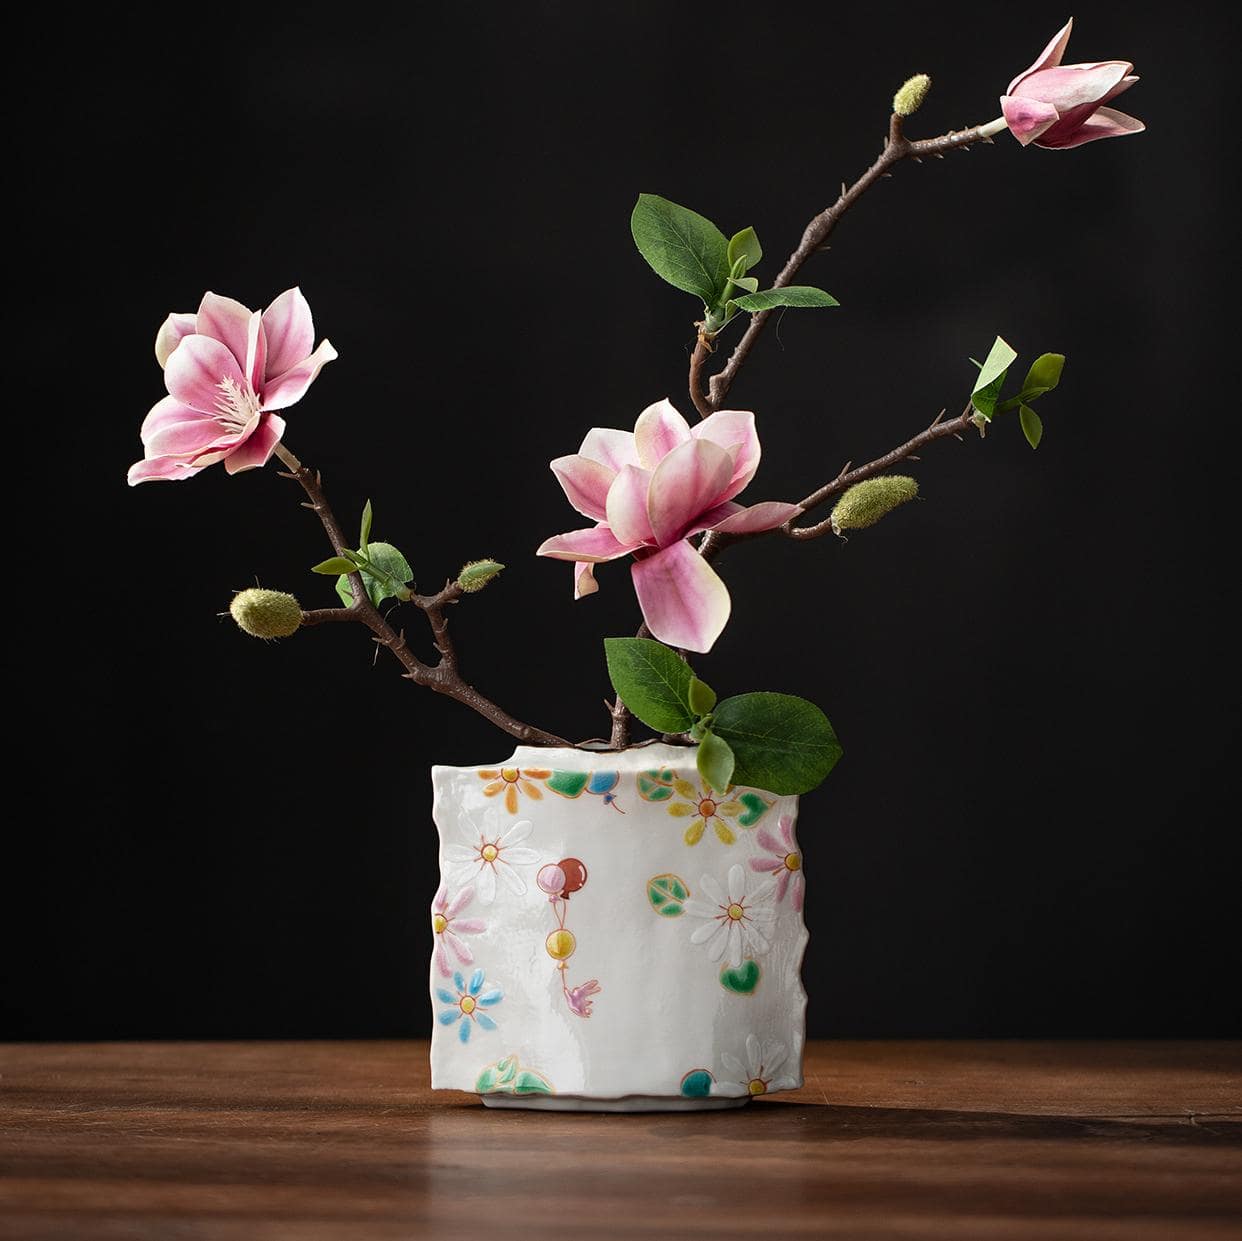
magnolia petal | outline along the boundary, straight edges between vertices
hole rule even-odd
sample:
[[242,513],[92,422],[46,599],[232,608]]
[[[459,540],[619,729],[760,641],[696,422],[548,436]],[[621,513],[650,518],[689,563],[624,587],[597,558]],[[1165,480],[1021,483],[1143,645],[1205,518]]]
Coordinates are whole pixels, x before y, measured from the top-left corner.
[[1007,89],[1007,93],[1012,94],[1019,83],[1032,74],[1047,68],[1059,66],[1064,56],[1073,25],[1072,16],[1060,31],[1055,35],[1032,65],[1013,79]]
[[592,428],[584,438],[579,450],[579,454],[607,467],[615,473],[626,465],[640,465],[633,433],[610,428]]
[[634,442],[640,465],[647,470],[654,470],[663,459],[674,449],[690,440],[691,432],[689,425],[667,398],[648,406],[640,415],[636,422],[634,432]]
[[638,467],[626,465],[617,473],[608,491],[606,499],[606,514],[609,527],[621,542],[631,546],[654,542],[652,527],[648,517],[648,501],[652,478],[652,473]]
[[659,546],[666,547],[680,540],[699,514],[721,502],[732,478],[733,460],[728,451],[711,441],[691,439],[669,452],[652,474],[647,496],[647,513],[655,540]]
[[252,312],[238,301],[209,291],[204,294],[197,313],[197,333],[220,342],[228,348],[236,360],[239,367],[244,368],[246,362],[249,325]]
[[574,596],[576,600],[598,592],[599,587],[594,575],[594,564],[589,562],[576,562],[575,567],[575,577]]
[[1098,139],[1144,132],[1146,126],[1142,121],[1114,109],[1101,107],[1083,124],[1065,138],[1047,142],[1041,139],[1035,144],[1052,149],[1069,149]]
[[761,453],[759,440],[755,428],[753,411],[719,410],[693,428],[691,433],[695,438],[709,440],[730,451],[734,458],[733,476],[723,499],[728,500],[740,492],[752,480],[760,462]]
[[294,287],[280,294],[261,315],[268,346],[267,372],[274,377],[282,375],[309,357],[314,347],[314,326],[310,308],[299,287]]
[[152,407],[144,419],[140,431],[140,437],[144,445],[148,445],[157,433],[170,426],[195,420],[200,420],[216,426],[214,417],[182,404],[170,396],[165,396]]
[[579,453],[558,458],[552,461],[550,466],[572,507],[585,516],[597,521],[605,519],[608,490],[617,474],[614,470]]
[[[270,410],[287,408],[300,400],[323,366],[338,357],[337,352],[326,338],[311,355],[290,369],[278,374],[275,378],[265,380],[261,396],[264,409]],[[272,369],[269,357],[268,367],[269,373]]]
[[634,546],[620,542],[605,524],[591,528],[567,532],[547,539],[537,550],[536,554],[553,558],[579,562],[598,563],[616,559],[632,551]]
[[1035,99],[1051,104],[1062,115],[1077,107],[1098,104],[1132,72],[1133,64],[1123,61],[1089,63],[1045,70],[1023,81],[1017,89],[1011,93],[1013,97]]
[[1053,125],[1060,118],[1056,108],[1038,100],[1005,95],[999,99],[1006,124],[1013,135],[1023,146],[1027,146]]
[[231,454],[224,461],[226,471],[231,474],[265,466],[283,436],[286,426],[285,421],[277,415],[265,414],[256,430]]
[[213,446],[223,446],[235,442],[236,432],[229,432],[213,418],[196,415],[193,419],[163,425],[145,440],[146,451],[152,456],[164,456],[193,457],[206,451]]
[[196,466],[203,467],[221,462],[230,456],[258,430],[264,415],[260,412],[254,415],[242,429],[226,432],[191,459]]
[[130,467],[127,476],[127,481],[130,486],[149,481],[177,481],[190,478],[200,472],[200,468],[180,458],[168,457],[159,457],[139,461]]
[[670,646],[700,653],[708,652],[728,621],[731,605],[728,590],[717,574],[688,542],[683,540],[633,564],[632,573],[636,593],[647,625],[654,637]]
[[185,337],[169,358],[165,370],[165,380],[168,391],[179,402],[203,413],[215,414],[221,394],[220,381],[227,379],[241,388],[245,381],[240,365],[229,348],[211,336],[197,334]]
[[734,534],[753,533],[774,529],[795,517],[802,511],[799,505],[786,502],[768,501],[749,506],[719,522],[714,528],[717,531]]
[[168,359],[183,338],[196,332],[196,315],[192,313],[170,313],[158,331],[155,342],[155,354],[161,369],[165,367]]
[[261,389],[266,365],[267,343],[260,312],[254,311],[248,321],[246,351],[244,357],[244,369],[252,388],[258,393]]

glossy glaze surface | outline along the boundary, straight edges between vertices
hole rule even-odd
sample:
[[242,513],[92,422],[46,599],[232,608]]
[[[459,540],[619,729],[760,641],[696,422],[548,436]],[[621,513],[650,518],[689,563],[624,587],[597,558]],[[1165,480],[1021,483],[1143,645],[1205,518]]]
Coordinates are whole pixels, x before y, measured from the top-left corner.
[[692,749],[661,744],[617,754],[521,747],[500,762],[432,769],[443,884],[432,912],[438,950],[431,964],[433,1087],[477,1091],[509,1104],[597,1099],[624,1102],[626,1096],[703,1105],[801,1086],[805,1003],[799,970],[807,938],[801,912],[803,875],[794,829],[798,800],[741,788],[715,798],[699,780]]

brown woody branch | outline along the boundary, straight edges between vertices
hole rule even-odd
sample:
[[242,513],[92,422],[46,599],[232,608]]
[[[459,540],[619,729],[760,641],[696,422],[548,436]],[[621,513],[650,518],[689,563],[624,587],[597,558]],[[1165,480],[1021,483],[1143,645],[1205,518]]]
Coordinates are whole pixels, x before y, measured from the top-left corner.
[[[458,672],[456,654],[448,629],[445,607],[457,602],[463,592],[456,582],[450,582],[435,595],[413,595],[409,601],[426,615],[440,659],[434,663],[423,662],[408,646],[403,632],[394,629],[370,600],[359,572],[348,576],[353,601],[349,607],[306,610],[301,614],[304,625],[353,621],[369,627],[377,643],[388,649],[404,668],[407,679],[466,705],[518,740],[534,744],[563,746],[570,744],[554,734],[517,720],[466,682]],[[303,465],[282,443],[275,451],[289,471],[284,475],[299,483],[309,498],[304,506],[317,513],[335,553],[341,556],[349,548],[328,502],[318,473]]]
[[[977,142],[992,142],[987,125],[948,133],[932,139],[910,140],[903,135],[903,118],[895,114],[891,117],[889,133],[879,157],[851,186],[844,186],[836,202],[813,218],[806,227],[800,241],[773,283],[773,288],[789,285],[807,260],[821,248],[846,212],[879,180],[888,175],[891,168],[906,158],[942,158],[947,151],[968,147]],[[707,395],[702,392],[700,374],[705,357],[699,356],[703,346],[701,338],[691,362],[690,390],[694,405],[703,418],[720,408],[736,376],[774,311],[761,311],[752,316],[746,329],[721,371],[710,378]]]

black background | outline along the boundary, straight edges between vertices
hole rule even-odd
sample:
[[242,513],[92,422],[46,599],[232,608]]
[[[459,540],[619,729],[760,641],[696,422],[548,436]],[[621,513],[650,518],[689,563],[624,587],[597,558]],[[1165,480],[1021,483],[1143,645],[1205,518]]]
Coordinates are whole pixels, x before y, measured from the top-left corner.
[[[219,613],[254,578],[327,605],[332,585],[305,572],[326,551],[317,525],[274,470],[126,490],[141,417],[163,391],[150,340],[168,310],[192,310],[206,287],[259,306],[297,282],[340,354],[289,417],[288,443],[324,477],[349,526],[367,496],[427,588],[482,554],[511,567],[452,617],[469,676],[518,715],[574,738],[604,730],[602,636],[632,632],[639,618],[624,567],[602,568],[599,596],[573,604],[568,567],[532,556],[541,538],[579,524],[545,466],[593,425],[623,426],[665,393],[682,407],[695,303],[656,280],[631,246],[627,218],[637,191],[660,192],[734,229],[756,225],[773,275],[802,225],[877,153],[893,89],[916,70],[936,79],[913,136],[991,120],[1008,78],[1028,65],[1066,15],[988,6],[551,4],[133,11],[97,26],[42,24],[22,44],[31,83],[17,107],[13,199],[31,216],[10,247],[32,276],[13,303],[9,414],[30,436],[15,475],[35,496],[11,509],[10,749],[5,1034],[33,1038],[423,1034],[435,849],[427,765],[499,761],[510,742],[463,708],[410,686],[353,626],[308,632],[272,647],[246,639]],[[761,687],[802,693],[826,707],[847,756],[803,810],[812,942],[806,965],[812,1035],[1211,1035],[1237,1031],[1235,574],[1237,419],[1221,246],[1233,221],[1221,75],[1237,71],[1225,32],[1193,11],[1079,3],[1068,60],[1132,58],[1145,80],[1121,101],[1150,132],[1066,152],[1023,150],[1011,139],[894,173],[857,206],[804,276],[837,295],[842,310],[790,313],[764,335],[730,402],[757,411],[766,455],[750,498],[789,498],[903,440],[967,394],[976,357],[1002,332],[1023,354],[1068,353],[1064,385],[1043,402],[1045,443],[1033,454],[1010,417],[985,442],[937,443],[914,468],[925,498],[847,543],[767,541],[734,549],[722,563],[735,603],[733,624],[699,668],[723,693]]]

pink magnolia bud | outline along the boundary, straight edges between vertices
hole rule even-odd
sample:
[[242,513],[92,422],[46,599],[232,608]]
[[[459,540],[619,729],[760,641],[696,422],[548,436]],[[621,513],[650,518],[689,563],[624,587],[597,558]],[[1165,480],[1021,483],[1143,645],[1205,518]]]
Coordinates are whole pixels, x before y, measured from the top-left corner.
[[1071,18],[1030,68],[1013,80],[1000,100],[1006,125],[1022,145],[1034,144],[1049,149],[1071,148],[1101,138],[1142,132],[1146,127],[1141,121],[1104,105],[1139,81],[1130,62],[1114,61],[1061,65],[1073,23]]

